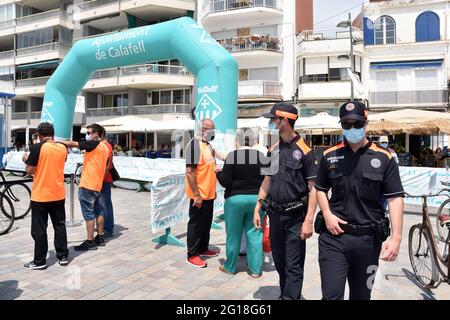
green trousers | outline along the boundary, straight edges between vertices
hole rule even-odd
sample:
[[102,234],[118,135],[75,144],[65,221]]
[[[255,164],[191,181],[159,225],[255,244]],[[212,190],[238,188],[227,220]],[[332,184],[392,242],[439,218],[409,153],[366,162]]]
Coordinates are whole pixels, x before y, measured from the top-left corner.
[[226,261],[224,265],[226,270],[233,273],[237,273],[237,262],[240,250],[242,235],[244,231],[246,239],[247,262],[250,273],[259,275],[262,270],[263,258],[262,241],[263,231],[255,228],[253,222],[253,215],[258,196],[256,195],[236,195],[226,199],[224,207],[226,231],[227,236],[226,241]]

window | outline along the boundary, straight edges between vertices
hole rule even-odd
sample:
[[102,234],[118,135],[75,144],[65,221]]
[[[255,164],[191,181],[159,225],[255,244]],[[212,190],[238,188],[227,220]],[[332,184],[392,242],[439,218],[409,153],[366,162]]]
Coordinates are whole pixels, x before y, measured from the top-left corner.
[[4,67],[0,67],[0,80],[5,81],[10,81],[14,80],[14,76],[15,68],[14,66],[6,66]]
[[274,67],[276,68],[261,68],[249,69],[249,73],[248,78],[250,80],[260,80],[277,81],[278,79],[278,68]]
[[397,88],[397,72],[395,71],[380,71],[376,72],[376,85],[377,91],[395,91]]
[[160,104],[171,104],[171,97],[172,91],[161,91],[160,94]]
[[351,79],[349,78],[347,68],[330,68],[329,71],[329,81],[349,80]]
[[23,48],[41,45],[54,42],[53,41],[54,32],[53,27],[44,28],[39,30],[23,33],[17,34],[17,49]]
[[102,102],[102,107],[105,108],[111,108],[124,107],[128,106],[128,93],[119,93],[115,94],[108,94],[103,95]]
[[430,11],[426,11],[419,15],[416,20],[416,42],[435,41],[440,41],[440,21],[439,16],[435,13]]
[[364,44],[367,45],[373,45],[374,43],[374,25],[371,19],[364,17]]
[[173,93],[173,104],[183,104],[184,100],[184,91],[182,90],[174,90]]
[[166,104],[191,104],[191,89],[176,89],[178,90],[173,90],[153,91],[148,93],[148,103],[150,103],[150,95],[151,97],[151,105]]
[[243,81],[248,80],[248,69],[240,69],[239,72],[239,81]]
[[394,19],[388,16],[383,16],[376,20],[375,25],[375,44],[379,45],[386,44],[392,44],[396,43],[396,25]]

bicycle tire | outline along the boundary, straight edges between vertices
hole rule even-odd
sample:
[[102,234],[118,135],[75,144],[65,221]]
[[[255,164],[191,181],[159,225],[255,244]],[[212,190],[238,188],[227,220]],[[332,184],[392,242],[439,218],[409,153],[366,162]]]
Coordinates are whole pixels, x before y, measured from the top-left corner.
[[430,239],[429,230],[422,228],[422,224],[416,224],[410,228],[408,240],[408,251],[411,265],[416,278],[424,287],[429,288],[434,287],[435,283],[439,282],[440,276],[432,250],[432,244]]
[[449,228],[445,226],[443,228],[440,224],[439,217],[441,214],[450,215],[450,210],[450,206],[447,208],[449,212],[445,213],[442,212],[446,206],[450,204],[450,198],[449,198],[442,203],[437,212],[436,219],[436,227],[440,242],[441,241],[446,242],[448,238]]
[[[0,208],[3,214],[1,215],[0,216],[0,235],[3,235],[9,232],[13,225],[15,219],[14,218],[15,216],[13,204],[11,200],[6,196],[5,197],[4,193],[0,193],[0,197],[2,198]],[[4,210],[5,202],[2,200],[6,198],[6,204],[7,202],[10,209],[10,213],[11,211],[10,217],[5,216],[5,208]],[[5,227],[3,227],[4,225],[1,221],[5,221]],[[5,217],[6,219],[2,218]]]
[[[15,216],[15,220],[23,219],[27,216],[31,209],[31,189],[24,183],[18,183],[16,184],[12,184],[7,186],[3,192],[7,195],[9,200],[11,200],[14,206]],[[23,196],[27,195],[27,199],[23,199],[22,197],[16,197],[17,190],[15,194],[11,189],[18,187],[18,186],[23,188],[26,191],[22,191],[19,193]],[[9,217],[8,213],[5,212],[3,213]],[[2,199],[0,201],[3,201],[3,197]],[[11,197],[10,192],[12,195]]]

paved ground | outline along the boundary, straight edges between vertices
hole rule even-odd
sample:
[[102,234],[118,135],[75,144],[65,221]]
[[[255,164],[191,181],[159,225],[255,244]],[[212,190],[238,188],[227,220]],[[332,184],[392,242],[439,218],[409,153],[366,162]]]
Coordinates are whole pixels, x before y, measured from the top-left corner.
[[[222,252],[219,257],[208,259],[208,269],[195,269],[185,263],[185,248],[170,246],[160,246],[150,240],[155,236],[150,232],[149,215],[149,194],[113,188],[113,200],[116,214],[117,236],[96,251],[91,251],[81,254],[73,251],[73,247],[86,238],[84,226],[69,228],[68,233],[71,264],[67,267],[62,267],[57,264],[52,245],[53,232],[49,227],[49,269],[42,271],[30,271],[23,268],[23,264],[32,260],[33,244],[30,234],[30,216],[16,223],[10,233],[0,237],[0,299],[258,299],[276,299],[279,294],[277,274],[269,255],[265,260],[263,277],[255,280],[247,275],[243,257],[239,263],[239,273],[234,276],[223,274],[217,269],[225,257],[225,230],[211,230],[211,245],[220,248]],[[396,263],[381,262],[373,293],[373,299],[450,299],[450,287],[445,284],[432,291],[422,289],[414,280],[407,252],[407,233],[411,225],[419,221],[419,216],[409,213],[405,218],[404,234],[400,256]],[[320,299],[321,295],[317,256],[317,236],[307,241],[307,252],[305,278],[303,295],[305,299]],[[173,228],[173,233],[185,242],[186,238],[186,225]],[[76,219],[81,219],[78,201],[75,205]]]

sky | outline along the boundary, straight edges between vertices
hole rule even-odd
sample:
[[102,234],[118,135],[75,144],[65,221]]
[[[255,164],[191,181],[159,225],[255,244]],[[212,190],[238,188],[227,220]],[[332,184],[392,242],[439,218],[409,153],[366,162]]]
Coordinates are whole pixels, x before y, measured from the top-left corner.
[[[313,0],[314,10],[314,30],[335,29],[337,24],[341,21],[347,20],[348,16],[348,12],[352,12],[352,20],[360,13],[364,0]],[[335,15],[338,16],[331,17]]]

